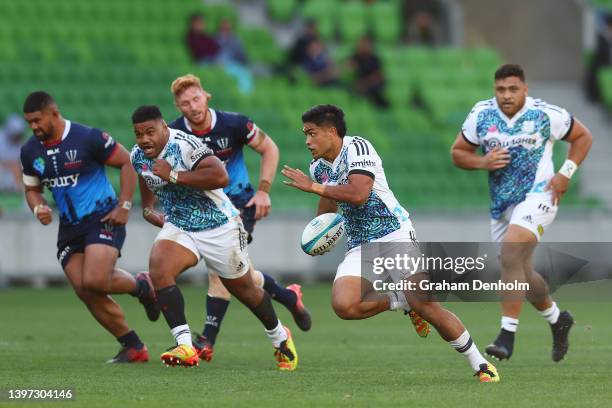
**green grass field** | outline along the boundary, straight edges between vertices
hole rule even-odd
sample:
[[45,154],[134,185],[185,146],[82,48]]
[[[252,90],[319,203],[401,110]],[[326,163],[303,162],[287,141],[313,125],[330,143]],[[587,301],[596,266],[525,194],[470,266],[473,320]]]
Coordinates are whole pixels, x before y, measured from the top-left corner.
[[[612,407],[612,303],[593,302],[565,304],[578,320],[571,334],[571,347],[566,360],[556,365],[550,358],[550,335],[548,326],[530,307],[526,308],[521,319],[514,356],[511,361],[497,364],[503,382],[496,384],[478,384],[464,358],[449,347],[434,332],[425,340],[417,338],[408,320],[399,313],[387,313],[365,321],[341,321],[330,308],[330,284],[305,287],[305,301],[313,313],[313,329],[306,334],[293,329],[301,364],[296,372],[277,372],[271,347],[256,319],[236,300],[231,305],[220,334],[214,361],[196,368],[165,368],[159,360],[159,354],[174,342],[162,317],[156,324],[148,322],[139,304],[129,296],[119,297],[131,325],[148,345],[152,361],[139,365],[105,365],[104,361],[116,353],[118,345],[90,316],[69,288],[44,290],[14,289],[0,291],[0,388],[71,388],[75,390],[75,402],[30,403],[26,406],[146,407],[305,406],[534,407]],[[481,348],[494,338],[498,330],[498,305],[489,303],[450,303],[449,308],[460,316]],[[205,288],[184,288],[189,322],[194,330],[201,330]],[[282,320],[294,328],[289,313],[277,306]]]

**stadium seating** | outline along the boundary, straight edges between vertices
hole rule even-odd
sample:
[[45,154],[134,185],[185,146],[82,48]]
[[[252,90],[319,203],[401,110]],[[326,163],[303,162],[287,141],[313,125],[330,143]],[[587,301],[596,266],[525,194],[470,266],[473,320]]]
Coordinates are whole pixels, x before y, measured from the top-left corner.
[[[199,75],[208,91],[213,94],[212,107],[248,113],[277,142],[281,150],[281,162],[306,170],[310,159],[301,130],[301,112],[316,103],[336,103],[345,109],[350,134],[361,135],[371,140],[383,158],[390,183],[402,202],[411,208],[454,208],[485,207],[487,202],[486,174],[459,171],[450,164],[449,148],[465,117],[476,101],[491,97],[492,72],[501,61],[497,51],[486,48],[471,49],[406,47],[399,44],[399,2],[393,0],[367,5],[362,2],[331,0],[283,1],[267,0],[267,10],[274,19],[283,22],[295,14],[317,19],[322,37],[334,41],[335,57],[340,64],[353,52],[356,40],[367,31],[374,35],[387,79],[386,93],[393,106],[387,111],[378,111],[365,101],[343,89],[316,89],[305,75],[298,75],[296,84],[290,84],[282,77],[257,78],[252,95],[241,95],[233,79],[217,66],[198,67],[191,64],[182,40],[189,14],[200,11],[208,18],[210,30],[214,30],[221,18],[231,18],[252,62],[272,66],[282,61],[284,53],[267,27],[241,27],[235,9],[229,4],[204,4],[199,0],[168,2],[164,0],[110,0],[95,3],[76,0],[37,0],[21,1],[0,0],[0,14],[6,17],[0,27],[0,84],[3,96],[0,100],[0,118],[13,111],[19,111],[25,95],[35,89],[46,89],[55,96],[66,117],[105,129],[130,149],[134,142],[129,116],[136,106],[147,103],[158,104],[168,121],[178,115],[169,90],[170,83],[176,76],[189,72]],[[277,182],[272,191],[275,209],[283,211],[311,207],[316,198],[299,194]],[[15,195],[0,195],[0,207],[9,208],[21,207]],[[612,106],[610,71],[602,75],[608,106]],[[246,153],[247,163],[252,169],[259,164],[259,156]],[[585,203],[572,188],[568,201]],[[118,184],[117,173],[110,171],[111,177]],[[344,18],[334,19],[335,11]]]
[[612,68],[608,68],[601,71],[599,75],[599,84],[601,88],[603,100],[606,107],[609,112],[612,113]]

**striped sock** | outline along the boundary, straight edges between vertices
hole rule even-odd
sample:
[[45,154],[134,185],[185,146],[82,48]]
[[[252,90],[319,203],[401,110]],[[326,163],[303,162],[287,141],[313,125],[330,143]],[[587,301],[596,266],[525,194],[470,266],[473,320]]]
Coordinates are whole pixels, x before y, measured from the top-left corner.
[[287,339],[288,335],[285,329],[281,323],[278,319],[278,324],[274,329],[270,330],[265,330],[266,334],[272,343],[275,348],[280,347],[281,343]]
[[175,338],[178,345],[183,345],[181,344],[192,346],[192,342],[190,329],[188,324],[184,324],[171,329],[172,334]]
[[487,364],[487,362],[481,354],[472,340],[467,330],[465,330],[457,339],[449,342],[449,344],[468,359],[470,365],[474,371],[478,371],[481,364]]
[[504,316],[502,316],[501,321],[501,327],[505,330],[514,333],[516,332],[518,328],[519,320],[515,318]]
[[556,323],[558,320],[560,313],[560,311],[556,303],[557,302],[553,302],[551,307],[543,311],[539,311],[539,312],[551,325]]
[[390,307],[389,305],[389,310],[394,311],[401,309],[401,310],[410,311],[410,308],[403,292],[399,291],[392,292],[387,292],[385,293],[389,299]]

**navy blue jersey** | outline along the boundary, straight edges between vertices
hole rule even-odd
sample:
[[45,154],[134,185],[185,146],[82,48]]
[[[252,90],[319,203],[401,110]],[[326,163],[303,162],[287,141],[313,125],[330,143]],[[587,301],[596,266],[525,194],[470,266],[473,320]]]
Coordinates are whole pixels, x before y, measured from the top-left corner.
[[29,186],[43,185],[50,189],[60,213],[60,223],[65,224],[78,224],[86,217],[92,214],[103,214],[111,210],[117,203],[116,195],[105,173],[104,165],[119,145],[108,135],[100,130],[65,120],[65,130],[60,141],[52,145],[46,145],[33,136],[21,147],[21,160],[25,184]]
[[200,138],[211,148],[216,156],[224,162],[229,176],[229,184],[224,191],[236,207],[241,208],[247,203],[254,194],[249,178],[243,155],[243,147],[251,142],[257,134],[259,128],[247,117],[238,113],[210,110],[212,120],[210,130],[203,134],[197,134],[192,130],[184,116],[179,117],[168,126]]

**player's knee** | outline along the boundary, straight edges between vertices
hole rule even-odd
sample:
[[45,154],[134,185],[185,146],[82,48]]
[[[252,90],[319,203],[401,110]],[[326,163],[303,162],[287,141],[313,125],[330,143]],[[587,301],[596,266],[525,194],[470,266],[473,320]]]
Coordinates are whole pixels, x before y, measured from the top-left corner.
[[349,302],[335,301],[331,303],[334,311],[338,317],[344,320],[354,320],[361,319],[361,314],[359,311],[358,304],[354,304]]
[[86,304],[89,304],[93,298],[93,294],[94,295],[92,291],[88,290],[82,285],[76,285],[78,286],[73,286],[75,293],[80,300]]
[[150,274],[151,281],[153,284],[154,289],[158,290],[166,287],[174,285],[176,283],[174,279],[166,273],[165,273],[160,270],[150,270],[149,274]]
[[108,286],[110,285],[110,281],[104,277],[87,275],[83,277],[83,282],[82,286],[83,290],[87,292],[91,292],[106,293],[108,290]]
[[209,284],[208,289],[208,295],[212,297],[228,300],[230,299],[231,295],[219,277],[217,273],[208,273],[208,280]]
[[523,261],[525,254],[521,249],[519,245],[511,245],[503,248],[500,256],[500,262],[503,270],[513,270],[518,269],[522,270],[524,265]]

